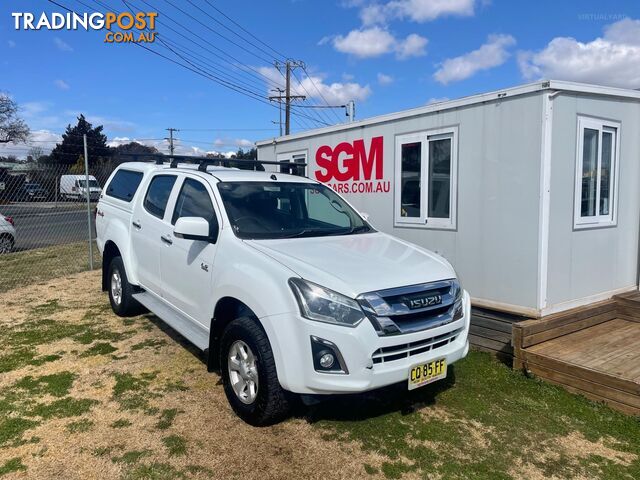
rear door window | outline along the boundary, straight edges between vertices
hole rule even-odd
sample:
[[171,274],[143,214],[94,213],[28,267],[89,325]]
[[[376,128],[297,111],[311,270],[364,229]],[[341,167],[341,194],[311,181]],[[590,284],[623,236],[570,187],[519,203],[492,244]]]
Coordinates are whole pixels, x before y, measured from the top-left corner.
[[176,175],[156,175],[151,181],[148,188],[143,205],[145,209],[151,214],[161,219],[165,217],[164,216],[168,200],[176,180]]
[[106,195],[128,202],[130,202],[135,194],[142,180],[143,173],[129,170],[121,169],[114,176],[106,190]]

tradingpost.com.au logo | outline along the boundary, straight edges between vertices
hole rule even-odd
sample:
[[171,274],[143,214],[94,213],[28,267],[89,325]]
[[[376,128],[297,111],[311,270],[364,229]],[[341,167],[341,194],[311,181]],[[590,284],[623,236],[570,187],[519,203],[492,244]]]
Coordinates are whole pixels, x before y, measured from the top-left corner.
[[139,12],[135,13],[125,12],[118,13],[114,12],[103,12],[84,13],[68,12],[64,13],[56,12],[49,13],[43,12],[39,15],[29,12],[12,12],[15,30],[39,30],[43,29],[50,30],[106,30],[104,43],[153,43],[156,35],[155,26],[157,12]]

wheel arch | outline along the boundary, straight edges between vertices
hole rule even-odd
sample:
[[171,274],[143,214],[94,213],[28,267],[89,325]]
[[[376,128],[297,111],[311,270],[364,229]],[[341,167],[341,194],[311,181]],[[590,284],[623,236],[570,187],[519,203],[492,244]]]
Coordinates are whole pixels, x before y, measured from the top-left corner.
[[244,317],[252,318],[255,322],[264,332],[264,328],[261,323],[258,316],[252,308],[243,301],[233,296],[224,296],[218,300],[215,306],[210,328],[207,361],[208,371],[215,371],[219,366],[219,347],[222,334],[229,323],[237,318]]
[[105,244],[104,249],[102,255],[102,291],[107,291],[108,287],[108,274],[109,266],[114,257],[122,257],[121,253],[114,241],[108,240]]

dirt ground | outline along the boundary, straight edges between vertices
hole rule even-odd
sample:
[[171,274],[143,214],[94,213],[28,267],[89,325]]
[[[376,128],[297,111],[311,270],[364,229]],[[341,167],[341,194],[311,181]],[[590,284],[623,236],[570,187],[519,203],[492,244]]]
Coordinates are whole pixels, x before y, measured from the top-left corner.
[[315,409],[302,409],[288,420],[274,427],[254,428],[240,421],[228,406],[218,374],[208,372],[200,354],[151,314],[124,320],[112,314],[106,293],[100,292],[100,272],[94,270],[15,289],[0,294],[0,477],[39,479],[237,479],[296,479],[423,478],[630,479],[640,478],[640,421],[514,372],[485,354],[471,352],[468,358],[452,366],[447,379],[416,391],[375,392],[352,398],[340,398]]
[[[0,329],[13,334],[4,337],[0,367],[0,412],[6,415],[6,420],[26,420],[28,429],[18,422],[14,434],[0,436],[0,465],[9,465],[6,478],[66,479],[121,478],[259,478],[266,479],[319,478],[357,478],[365,475],[363,464],[380,465],[378,455],[363,452],[355,442],[347,443],[324,439],[321,431],[302,419],[293,419],[273,427],[258,429],[244,424],[230,410],[217,374],[208,373],[201,357],[178,338],[169,336],[151,315],[122,320],[111,313],[106,294],[99,292],[99,272],[85,272],[68,278],[0,293],[1,314]],[[27,350],[11,362],[11,354],[23,347]],[[25,376],[34,380],[23,386]],[[59,407],[42,408],[56,403]]]

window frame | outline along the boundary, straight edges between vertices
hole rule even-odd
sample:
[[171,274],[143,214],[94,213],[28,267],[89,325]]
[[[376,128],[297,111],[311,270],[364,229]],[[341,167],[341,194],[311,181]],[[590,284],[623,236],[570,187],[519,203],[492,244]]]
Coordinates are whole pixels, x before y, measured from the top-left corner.
[[[297,176],[307,177],[309,157],[307,148],[303,150],[299,150],[287,152],[279,153],[277,154],[276,159],[279,165],[277,166],[278,170],[278,173],[284,173],[286,174],[290,172],[283,172],[283,168],[291,169],[295,168],[298,169],[303,168],[303,175],[298,175],[294,173],[289,173]],[[298,166],[297,162],[295,162],[295,157],[299,157],[304,155],[304,166],[302,167]],[[292,165],[285,165],[287,164],[294,164]]]
[[[121,168],[115,172],[113,176],[105,187],[104,190],[104,195],[114,199],[128,203],[131,203],[133,199],[136,195],[144,181],[144,173],[140,171],[126,168]],[[113,195],[113,191],[110,189],[113,183],[117,176],[120,172],[124,172],[136,174],[140,175],[138,183],[131,197],[124,197],[116,195]],[[76,180],[74,184],[78,182]]]
[[[176,187],[178,181],[178,177],[176,174],[164,173],[165,172],[152,175],[146,187],[145,194],[142,200],[142,207],[144,211],[155,218],[159,219],[164,221],[167,216],[167,211],[170,210],[172,195]],[[170,177],[174,178],[174,182],[168,195],[166,204],[165,204],[162,216],[159,216],[155,213],[151,211],[147,208],[147,198],[149,194],[150,189],[154,181],[160,177]]]
[[208,194],[218,230],[221,228],[220,218],[215,206],[216,204],[215,199],[211,191],[207,186],[207,184],[200,179],[188,176],[183,177],[181,182],[171,209],[170,225],[174,226],[178,219],[184,217],[178,217],[174,222],[174,217],[176,213],[178,206],[178,202],[185,186],[188,181],[198,183],[203,186],[206,193]]
[[[394,190],[394,226],[444,230],[455,230],[457,226],[457,197],[458,175],[458,126],[446,127],[396,135],[395,139]],[[451,137],[451,149],[450,194],[450,210],[448,218],[428,217],[429,203],[429,142],[443,139]],[[420,186],[420,217],[401,217],[402,162],[401,157],[403,145],[417,142],[421,143]]]
[[[619,174],[619,166],[621,127],[621,122],[593,117],[578,115],[577,128],[574,197],[574,217],[573,226],[574,230],[613,227],[617,225]],[[596,184],[596,196],[595,200],[596,216],[582,216],[582,175],[584,159],[584,129],[590,129],[598,131],[597,169]],[[603,133],[613,131],[614,138],[612,144],[613,152],[611,160],[612,164],[610,171],[609,198],[609,213],[605,215],[600,214],[601,169],[602,165]]]

